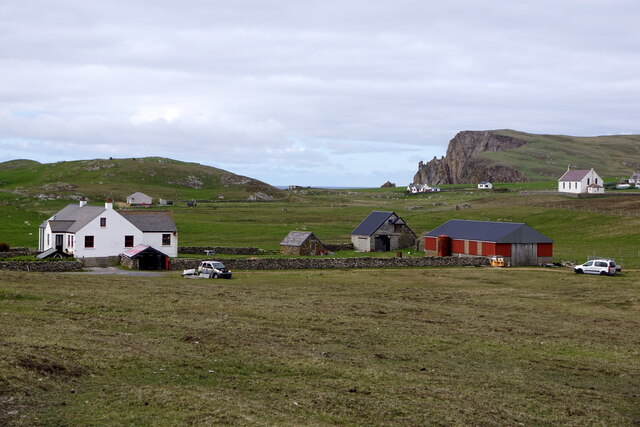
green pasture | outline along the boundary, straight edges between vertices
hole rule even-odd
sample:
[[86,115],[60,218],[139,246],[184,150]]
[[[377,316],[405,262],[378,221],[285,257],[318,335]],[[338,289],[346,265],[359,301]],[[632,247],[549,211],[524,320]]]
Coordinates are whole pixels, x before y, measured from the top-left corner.
[[165,273],[158,277],[137,277],[4,272],[0,287],[0,425],[219,425],[634,425],[640,418],[637,380],[640,376],[640,340],[638,332],[640,277],[633,271],[616,277],[578,276],[565,269],[426,268],[407,269],[264,272],[237,272],[231,281],[183,280],[178,273]]
[[[314,189],[290,193],[282,200],[270,202],[237,202],[227,201],[200,203],[192,209],[180,203],[172,207],[154,208],[172,212],[179,231],[180,246],[248,246],[277,251],[281,240],[292,230],[312,231],[323,241],[329,243],[349,243],[351,231],[373,210],[391,210],[400,215],[419,236],[450,219],[461,219],[520,222],[527,223],[555,241],[554,249],[557,260],[581,261],[588,256],[598,255],[622,259],[628,267],[640,268],[640,216],[624,216],[637,211],[640,200],[632,196],[625,196],[578,200],[551,194],[511,190],[506,192],[471,189],[448,189],[438,193],[407,196],[402,188],[357,190],[326,190]],[[65,205],[67,201],[40,201],[0,191],[0,239],[13,247],[20,246],[35,247],[37,243],[37,228],[40,223]],[[591,206],[600,207],[600,211],[589,210]]]

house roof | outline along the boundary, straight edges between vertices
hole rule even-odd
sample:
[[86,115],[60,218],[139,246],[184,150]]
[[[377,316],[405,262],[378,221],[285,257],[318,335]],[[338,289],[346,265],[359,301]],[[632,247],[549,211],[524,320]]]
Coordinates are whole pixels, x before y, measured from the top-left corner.
[[84,207],[77,204],[69,204],[53,216],[49,222],[53,231],[58,232],[64,232],[75,233],[81,229],[94,219],[107,210],[103,207],[85,205]]
[[482,181],[478,183],[480,184],[478,185],[486,185],[491,183],[487,181]]
[[567,170],[563,176],[558,180],[560,181],[580,181],[591,171],[589,170]]
[[169,212],[149,212],[127,211],[119,211],[118,213],[130,222],[140,230],[144,232],[176,232],[177,228]]
[[291,231],[280,244],[282,246],[290,246],[297,247],[301,246],[312,236],[317,239],[317,237],[311,232]]
[[397,217],[393,224],[399,224],[403,225],[406,223],[398,216],[394,212],[388,211],[373,211],[352,231],[351,235],[366,235],[370,236],[384,224],[390,217],[395,215]]
[[457,220],[450,220],[433,230],[425,234],[425,236],[434,237],[445,235],[455,239],[482,241],[500,243],[553,243],[553,240],[545,236],[536,230],[524,223],[512,223],[481,221]]

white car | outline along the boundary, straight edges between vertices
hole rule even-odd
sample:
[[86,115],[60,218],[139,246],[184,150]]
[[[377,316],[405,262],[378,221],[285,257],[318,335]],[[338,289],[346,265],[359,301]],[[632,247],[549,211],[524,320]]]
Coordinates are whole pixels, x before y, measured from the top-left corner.
[[585,274],[607,275],[611,276],[616,275],[617,271],[617,267],[615,261],[607,259],[596,259],[587,261],[583,264],[574,267],[574,272],[578,274],[587,273]]
[[215,279],[220,278],[231,279],[233,273],[227,269],[224,264],[218,261],[202,261],[197,269],[184,270],[182,276],[188,278],[213,278]]

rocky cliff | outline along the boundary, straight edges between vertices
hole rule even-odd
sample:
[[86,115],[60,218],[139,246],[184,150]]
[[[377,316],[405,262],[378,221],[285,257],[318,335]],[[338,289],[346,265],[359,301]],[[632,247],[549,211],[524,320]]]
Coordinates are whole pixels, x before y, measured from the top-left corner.
[[435,157],[427,163],[420,162],[418,172],[414,175],[413,183],[434,185],[443,184],[475,184],[481,181],[502,182],[522,182],[527,180],[519,171],[507,166],[491,165],[487,160],[475,158],[479,153],[502,151],[513,149],[529,143],[530,142],[497,133],[493,131],[461,131],[450,142],[445,156],[439,159]]

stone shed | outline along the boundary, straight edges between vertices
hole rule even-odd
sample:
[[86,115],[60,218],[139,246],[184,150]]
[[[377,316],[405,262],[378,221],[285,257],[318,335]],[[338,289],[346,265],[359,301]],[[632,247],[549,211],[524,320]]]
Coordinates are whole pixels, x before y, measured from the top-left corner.
[[280,244],[280,253],[287,255],[320,255],[326,253],[324,246],[320,240],[311,232],[295,231],[291,231]]
[[385,211],[373,211],[355,228],[351,234],[351,239],[354,246],[355,250],[367,252],[378,251],[390,251],[403,248],[414,247],[417,236],[399,216],[395,212]]

